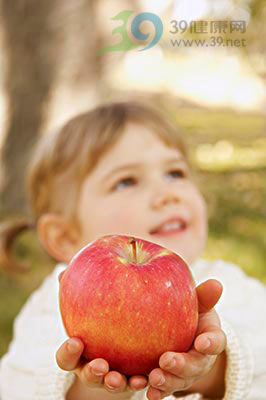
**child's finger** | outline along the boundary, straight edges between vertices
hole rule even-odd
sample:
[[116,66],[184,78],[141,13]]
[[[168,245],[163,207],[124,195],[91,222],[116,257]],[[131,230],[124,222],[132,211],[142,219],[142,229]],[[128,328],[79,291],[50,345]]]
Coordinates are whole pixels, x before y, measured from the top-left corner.
[[110,371],[104,378],[104,383],[105,387],[108,391],[117,393],[122,392],[126,389],[127,385],[127,380],[125,376],[115,371]]
[[109,371],[109,366],[106,360],[102,359],[95,359],[90,362],[89,363],[90,368],[93,375],[94,376],[98,377],[102,377],[108,373]]
[[83,351],[84,347],[84,345],[80,339],[76,338],[71,338],[63,343],[59,348],[56,353],[56,360],[58,365],[61,369],[69,371],[74,370],[77,366],[80,360],[80,357]]
[[210,310],[214,307],[219,300],[221,296],[223,289],[222,284],[217,280],[213,279],[209,279],[201,284],[196,288],[197,292],[199,308],[200,313],[209,311]]
[[152,387],[163,392],[164,396],[167,393],[171,393],[174,391],[183,391],[189,388],[189,387],[196,380],[192,377],[186,378],[180,378],[173,374],[163,370],[159,368],[157,368],[152,371],[149,376],[149,382]]
[[226,345],[226,336],[220,327],[221,325],[218,315],[214,309],[206,313],[200,314],[197,332],[197,336],[194,342],[194,346],[196,350],[207,354],[219,354],[225,349]]
[[218,355],[224,351],[226,347],[226,337],[223,331],[219,329],[215,330],[217,331],[213,331],[205,333],[204,333],[198,336],[197,337],[194,342],[194,347],[198,352],[207,354]]
[[[191,350],[190,352],[186,353],[180,353],[168,352],[163,354],[159,360],[159,364],[162,369],[169,372],[174,375],[180,378],[188,378],[200,376],[208,372],[210,368],[214,363],[216,359],[216,356],[203,354],[200,353],[195,350]],[[150,373],[152,374],[155,369]]]
[[155,387],[150,386],[146,394],[147,399],[150,400],[160,400],[162,397],[162,393],[159,389],[153,388]]
[[216,331],[216,330],[221,328],[221,324],[220,319],[215,309],[213,309],[209,311],[208,312],[199,314],[199,318],[197,331],[196,336],[197,336],[202,333],[204,333],[210,331]]
[[129,378],[128,383],[130,389],[134,391],[139,390],[140,390],[144,389],[147,385],[147,378],[144,376],[140,375],[136,375]]
[[107,362],[103,359],[94,359],[79,370],[78,374],[80,378],[82,381],[82,383],[90,387],[97,387],[101,385],[103,383],[104,377],[108,372],[109,370],[109,366]]

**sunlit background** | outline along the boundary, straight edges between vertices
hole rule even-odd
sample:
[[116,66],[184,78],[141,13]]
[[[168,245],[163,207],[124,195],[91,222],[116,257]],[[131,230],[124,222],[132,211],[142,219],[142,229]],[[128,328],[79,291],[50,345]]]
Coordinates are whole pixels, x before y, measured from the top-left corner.
[[[208,203],[210,235],[204,256],[211,259],[220,258],[239,264],[248,274],[266,282],[266,58],[266,0],[158,0],[154,1],[142,0],[88,0],[47,2],[43,14],[47,13],[47,20],[40,15],[35,27],[28,13],[39,13],[32,0],[27,0],[32,8],[3,10],[0,34],[0,146],[2,153],[0,213],[2,219],[9,215],[24,215],[25,211],[22,188],[23,173],[33,144],[38,134],[46,134],[76,113],[111,99],[141,98],[156,103],[173,117],[184,131],[184,137],[201,188]],[[45,255],[33,233],[26,233],[15,245],[16,256],[29,264],[31,271],[21,276],[1,272],[0,288],[4,301],[0,301],[0,322],[4,332],[0,336],[0,355],[5,351],[10,338],[13,318],[27,298],[54,266],[54,261]],[[147,51],[140,51],[154,38],[155,28],[151,22],[143,21],[140,30],[151,35],[145,43],[138,42],[138,49],[97,54],[100,49],[119,43],[121,39],[120,34],[112,34],[113,29],[121,25],[122,21],[111,19],[124,10],[134,11],[128,22],[128,36],[135,41],[129,28],[135,15],[141,12],[156,13],[163,22],[163,34],[158,44]],[[174,35],[172,21],[189,25],[192,21],[205,22],[208,28],[206,33],[194,33],[187,29]],[[210,26],[213,21],[223,21],[227,26],[224,32],[210,33]],[[239,21],[245,24],[245,32],[237,31],[229,32],[230,21]],[[25,31],[19,32],[18,20],[33,28],[32,35]],[[197,46],[196,40],[217,41],[215,46]],[[183,41],[194,40],[193,45],[185,45]],[[179,47],[172,43],[176,40],[181,41]],[[32,56],[38,51],[37,57]]]

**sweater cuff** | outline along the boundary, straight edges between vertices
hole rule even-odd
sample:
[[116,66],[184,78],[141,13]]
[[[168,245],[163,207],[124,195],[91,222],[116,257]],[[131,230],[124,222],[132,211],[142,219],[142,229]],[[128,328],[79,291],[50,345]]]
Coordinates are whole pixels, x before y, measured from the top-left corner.
[[221,317],[222,328],[226,335],[227,340],[226,353],[227,358],[226,360],[225,383],[226,386],[223,400],[241,400],[246,399],[250,390],[253,377],[253,369],[254,371],[253,358],[251,352],[247,344],[242,341],[240,335],[237,335],[232,327],[225,321]]
[[65,396],[69,389],[73,384],[75,379],[75,375],[73,372],[65,371],[55,368],[44,368],[38,371],[38,376],[36,376],[37,383],[37,387],[36,400],[65,400]]

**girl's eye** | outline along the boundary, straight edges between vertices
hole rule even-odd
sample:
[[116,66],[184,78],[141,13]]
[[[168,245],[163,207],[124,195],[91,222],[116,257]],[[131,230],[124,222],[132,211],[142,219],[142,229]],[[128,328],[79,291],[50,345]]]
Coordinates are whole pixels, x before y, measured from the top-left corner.
[[186,172],[184,170],[180,169],[174,169],[176,170],[172,170],[167,173],[173,178],[185,178],[186,176]]
[[136,184],[136,180],[134,178],[130,177],[125,177],[127,178],[124,178],[120,180],[114,185],[112,189],[115,190],[128,186],[132,186],[132,185]]

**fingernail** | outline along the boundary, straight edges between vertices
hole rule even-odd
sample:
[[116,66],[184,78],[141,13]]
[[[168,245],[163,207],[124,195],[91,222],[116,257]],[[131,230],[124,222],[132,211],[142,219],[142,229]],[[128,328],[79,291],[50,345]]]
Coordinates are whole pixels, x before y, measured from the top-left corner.
[[176,360],[173,358],[171,359],[166,363],[165,368],[167,369],[171,369],[175,367],[176,365]]
[[109,389],[113,390],[117,390],[120,385],[120,381],[116,376],[112,376],[110,377],[109,378],[109,383],[105,382],[105,384]]
[[111,385],[107,383],[104,384],[111,390],[116,390],[116,387],[114,387]]
[[92,370],[93,374],[96,376],[102,376],[106,373],[103,372]]
[[79,343],[76,341],[71,339],[71,340],[68,341],[67,346],[68,351],[73,354],[78,352],[80,348]]
[[161,377],[159,381],[156,385],[157,386],[162,386],[165,382],[165,378],[162,374]]
[[[96,376],[102,376],[106,373],[108,372],[106,371],[107,372],[99,370],[100,368],[99,363],[96,362],[96,360],[94,360],[90,362],[90,365],[92,373]],[[97,369],[94,368],[97,367]],[[104,368],[105,370],[105,367]]]
[[205,340],[205,342],[201,345],[201,349],[204,350],[205,350],[210,347],[211,343],[209,339]]

